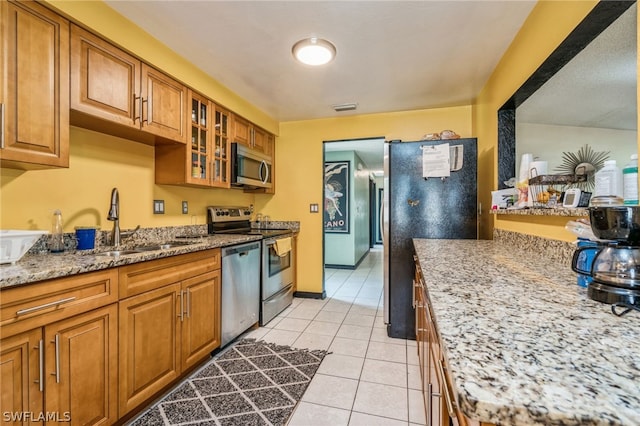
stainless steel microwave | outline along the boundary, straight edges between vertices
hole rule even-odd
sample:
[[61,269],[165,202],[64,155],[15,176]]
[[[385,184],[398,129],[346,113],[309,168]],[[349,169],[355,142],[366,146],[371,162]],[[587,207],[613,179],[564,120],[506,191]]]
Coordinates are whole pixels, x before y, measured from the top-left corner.
[[272,188],[272,170],[271,157],[260,152],[238,143],[231,143],[231,156],[232,160],[231,169],[231,186],[242,186],[264,188]]

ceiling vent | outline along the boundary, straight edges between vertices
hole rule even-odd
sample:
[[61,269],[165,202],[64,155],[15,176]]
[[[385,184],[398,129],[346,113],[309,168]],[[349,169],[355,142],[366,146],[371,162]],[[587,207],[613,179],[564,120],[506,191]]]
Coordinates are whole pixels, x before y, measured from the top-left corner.
[[357,103],[343,103],[345,104],[340,104],[332,105],[332,108],[337,112],[342,112],[347,111],[356,110],[357,106]]

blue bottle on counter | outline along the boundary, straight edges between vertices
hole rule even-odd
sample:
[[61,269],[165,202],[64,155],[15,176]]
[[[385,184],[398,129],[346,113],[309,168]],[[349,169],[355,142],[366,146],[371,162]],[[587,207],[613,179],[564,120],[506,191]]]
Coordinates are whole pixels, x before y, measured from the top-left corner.
[[[590,247],[594,249],[588,249],[581,252],[577,260],[576,265],[580,270],[585,271],[591,271],[592,266],[594,258],[598,251],[598,243],[587,239],[578,238],[577,247]],[[578,286],[586,288],[593,279],[592,277],[578,273],[577,278],[577,282]]]

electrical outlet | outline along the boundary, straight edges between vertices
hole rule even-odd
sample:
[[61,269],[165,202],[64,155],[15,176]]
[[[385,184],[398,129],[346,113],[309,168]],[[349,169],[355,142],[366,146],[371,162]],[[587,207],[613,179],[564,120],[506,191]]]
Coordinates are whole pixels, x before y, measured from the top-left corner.
[[314,204],[310,204],[310,212],[313,213],[318,213],[319,211],[319,205],[316,203],[312,203]]
[[154,200],[154,214],[164,214],[165,210],[164,209],[164,200]]
[[186,201],[182,201],[182,213],[184,214],[188,214],[188,202]]

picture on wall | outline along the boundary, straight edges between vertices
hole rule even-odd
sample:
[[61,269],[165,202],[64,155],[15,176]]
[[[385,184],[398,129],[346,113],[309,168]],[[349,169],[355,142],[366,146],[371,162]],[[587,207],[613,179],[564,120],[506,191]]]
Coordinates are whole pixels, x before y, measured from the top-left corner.
[[349,233],[349,193],[350,161],[325,161],[324,192],[324,231],[330,233]]

